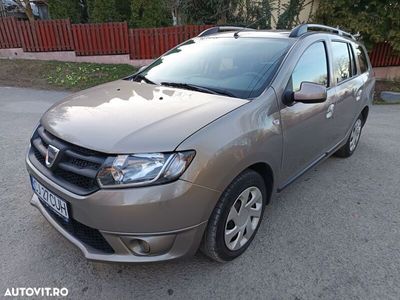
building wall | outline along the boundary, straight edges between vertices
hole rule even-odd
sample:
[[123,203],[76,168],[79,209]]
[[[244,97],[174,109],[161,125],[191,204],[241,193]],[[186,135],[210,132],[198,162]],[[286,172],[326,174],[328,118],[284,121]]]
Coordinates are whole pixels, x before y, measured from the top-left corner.
[[388,67],[379,67],[373,68],[376,79],[384,80],[399,81],[400,81],[400,66],[392,66]]

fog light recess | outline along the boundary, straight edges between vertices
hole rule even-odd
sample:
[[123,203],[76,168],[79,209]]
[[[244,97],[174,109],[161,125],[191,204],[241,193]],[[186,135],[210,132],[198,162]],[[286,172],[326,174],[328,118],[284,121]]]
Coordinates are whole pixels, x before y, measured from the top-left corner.
[[169,251],[171,248],[175,239],[175,235],[167,235],[163,236],[154,236],[144,237],[125,236],[121,238],[125,245],[136,255],[144,256],[153,255],[160,255]]
[[151,249],[149,243],[146,242],[146,241],[139,239],[133,239],[130,244],[131,244],[130,247],[133,252],[140,255],[149,255]]

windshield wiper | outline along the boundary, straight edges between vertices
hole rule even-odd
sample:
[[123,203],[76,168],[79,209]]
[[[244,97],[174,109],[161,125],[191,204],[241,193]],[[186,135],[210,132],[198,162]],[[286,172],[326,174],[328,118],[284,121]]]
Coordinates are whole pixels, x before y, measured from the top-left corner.
[[144,81],[149,84],[153,84],[156,85],[156,83],[155,83],[147,78],[147,77],[141,74],[138,74],[134,76],[133,80],[136,81]]
[[169,82],[161,82],[161,85],[186,89],[195,91],[207,93],[211,94],[222,95],[236,98],[237,96],[227,91],[214,88],[204,87],[192,84],[183,83]]

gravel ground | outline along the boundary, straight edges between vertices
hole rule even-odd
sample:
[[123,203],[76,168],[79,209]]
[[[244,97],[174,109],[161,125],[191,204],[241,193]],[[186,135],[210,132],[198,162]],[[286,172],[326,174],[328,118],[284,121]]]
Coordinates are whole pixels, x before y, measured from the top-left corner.
[[267,208],[265,218],[253,243],[242,257],[227,264],[213,263],[200,254],[188,260],[165,263],[130,265],[93,263],[84,259],[79,250],[69,243],[49,225],[36,209],[28,204],[31,192],[24,163],[24,157],[31,132],[43,111],[67,93],[40,91],[30,89],[0,87],[0,262],[0,296],[4,295],[7,287],[65,287],[69,289],[69,297],[75,299],[177,298],[182,299],[197,298],[330,299],[399,299],[400,292],[400,106],[377,106],[373,107],[356,153],[349,159],[330,158],[312,171],[306,174],[277,197]]

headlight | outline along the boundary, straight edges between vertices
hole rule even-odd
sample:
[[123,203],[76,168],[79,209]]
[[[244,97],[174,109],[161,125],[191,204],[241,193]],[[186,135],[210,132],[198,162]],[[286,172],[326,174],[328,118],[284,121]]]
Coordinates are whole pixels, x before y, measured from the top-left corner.
[[169,182],[178,179],[183,173],[189,165],[195,155],[195,151],[182,151],[184,152],[166,153],[153,153],[143,154],[121,155],[107,158],[99,172],[97,178],[99,185],[104,188],[115,188],[133,186],[140,186],[158,184]]

